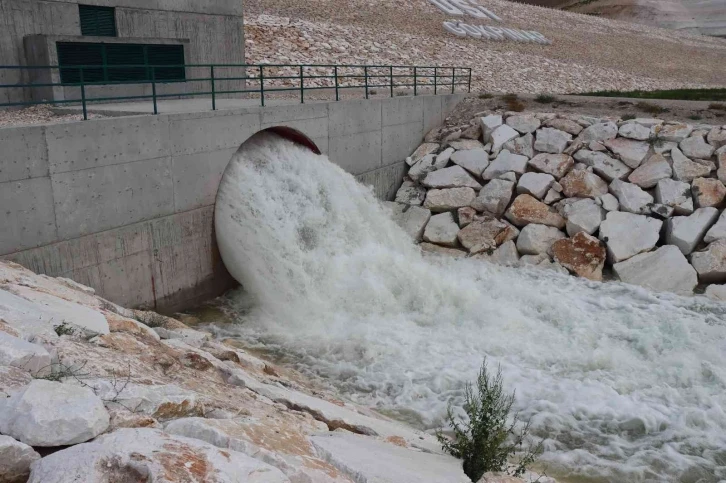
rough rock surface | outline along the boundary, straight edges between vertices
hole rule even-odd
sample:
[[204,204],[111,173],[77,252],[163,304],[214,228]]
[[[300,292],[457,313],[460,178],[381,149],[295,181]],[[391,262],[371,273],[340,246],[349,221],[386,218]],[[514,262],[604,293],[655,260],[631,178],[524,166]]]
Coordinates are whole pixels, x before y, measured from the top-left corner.
[[441,212],[458,209],[460,207],[469,206],[476,197],[476,192],[471,188],[464,187],[460,188],[438,189],[432,189],[428,191],[424,202],[423,207],[434,212]]
[[534,145],[534,149],[542,153],[562,154],[568,144],[572,139],[572,134],[552,128],[543,128],[536,131],[536,140]]
[[456,151],[451,156],[451,161],[465,169],[477,178],[481,177],[482,172],[488,167],[489,163],[488,153],[483,149],[473,149],[469,150]]
[[677,181],[670,179],[659,180],[656,186],[655,193],[655,200],[660,204],[666,205],[674,208],[676,214],[685,215],[691,214],[694,210],[691,192],[691,187],[688,183]]
[[642,141],[645,141],[649,139],[651,135],[651,129],[648,127],[638,123],[634,122],[630,122],[624,124],[620,126],[619,131],[619,135],[625,138]]
[[620,280],[624,282],[642,286],[658,291],[667,291],[680,294],[692,294],[698,282],[696,271],[689,263],[678,247],[671,245],[665,245],[654,251],[637,255],[627,260],[613,265],[613,270]]
[[650,211],[650,205],[654,202],[654,198],[635,184],[624,182],[618,179],[614,179],[609,188],[611,193],[617,197],[619,204],[621,210],[637,214],[648,214]]
[[404,181],[402,185],[397,192],[394,200],[399,203],[403,203],[411,205],[416,205],[420,206],[424,201],[426,194],[426,189],[409,181]]
[[591,125],[585,129],[579,134],[578,139],[586,143],[594,141],[603,141],[615,138],[618,132],[618,126],[612,122],[605,122]]
[[532,134],[528,134],[511,140],[504,144],[503,148],[511,152],[511,153],[525,156],[528,158],[534,157],[534,150],[533,146],[534,142],[534,138]]
[[687,157],[677,148],[673,148],[671,152],[672,166],[675,180],[691,183],[696,178],[703,177],[707,177],[711,171],[711,167],[705,164],[693,161]]
[[510,240],[501,245],[490,253],[488,252],[482,252],[473,256],[472,258],[489,261],[488,262],[502,265],[513,266],[519,262],[520,256],[514,241]]
[[606,259],[606,249],[598,239],[583,232],[579,232],[571,238],[558,240],[552,245],[551,250],[555,261],[564,267],[577,275],[591,280],[602,281],[602,272]]
[[549,174],[528,172],[522,175],[517,186],[517,194],[529,194],[540,200],[542,200],[549,190],[555,181],[554,177]]
[[517,237],[518,231],[508,224],[498,220],[494,219],[486,221],[474,221],[458,232],[458,239],[463,246],[473,254],[494,249],[503,243]]
[[526,170],[528,159],[526,156],[514,154],[505,149],[501,151],[498,155],[484,171],[482,176],[486,180],[496,179],[504,173],[513,172],[517,174],[523,174]]
[[638,141],[622,138],[614,138],[603,142],[604,146],[612,152],[629,167],[634,169],[640,166],[649,154],[650,146],[647,142]]
[[571,156],[564,154],[554,154],[542,153],[537,155],[529,161],[529,165],[533,167],[536,170],[551,175],[558,180],[565,176],[570,169],[574,166],[574,160]]
[[702,136],[698,136],[694,135],[685,139],[679,143],[679,147],[683,154],[690,158],[707,159],[713,155],[715,148],[713,145],[707,143]]
[[530,195],[523,194],[516,197],[514,201],[506,213],[507,219],[517,226],[522,227],[530,223],[535,223],[555,227],[561,229],[565,227],[565,219],[555,211],[545,204]]
[[467,187],[479,190],[482,186],[469,174],[461,166],[453,166],[451,167],[438,170],[428,173],[421,183],[428,188],[448,188]]
[[495,179],[486,184],[480,191],[478,196],[470,205],[478,211],[485,211],[493,214],[499,216],[503,214],[512,198],[515,186],[515,182],[499,179]]
[[566,219],[566,230],[569,236],[573,236],[579,232],[584,232],[591,235],[597,231],[605,217],[605,210],[592,199],[582,199],[566,205],[563,210],[562,214]]
[[57,483],[109,481],[140,481],[144,479],[161,483],[208,481],[223,483],[249,482],[254,483],[288,483],[289,479],[278,469],[236,451],[223,450],[199,440],[170,435],[155,429],[121,429],[98,438],[92,442],[74,446],[47,456],[33,466],[29,483]]
[[595,174],[585,169],[573,169],[563,178],[560,181],[565,196],[579,198],[584,197],[593,198],[597,198],[608,193],[608,184],[601,178]]
[[517,239],[516,246],[518,253],[525,255],[537,255],[543,253],[549,254],[551,246],[555,241],[566,238],[566,235],[560,230],[554,227],[531,223],[522,229]]
[[494,153],[499,153],[501,150],[504,144],[513,139],[517,138],[520,135],[517,131],[506,125],[502,125],[493,130],[491,135],[492,151]]
[[693,127],[685,124],[669,124],[667,125],[659,126],[656,131],[659,139],[666,141],[679,143],[688,137],[693,131]]
[[600,227],[599,238],[606,243],[609,260],[613,263],[620,262],[640,253],[651,250],[656,245],[663,222],[643,215],[621,212],[609,212]]
[[50,374],[51,370],[51,356],[45,348],[39,345],[31,343],[11,335],[0,330],[0,365],[12,366],[20,369],[38,377]]
[[15,393],[5,402],[0,415],[0,433],[10,436],[31,446],[47,447],[77,444],[93,438],[105,431],[109,425],[109,416],[101,399],[88,388],[42,380],[34,380],[25,388]]
[[694,253],[691,258],[691,262],[698,275],[700,281],[706,283],[721,283],[726,282],[726,239],[720,239],[708,245],[705,250]]
[[717,179],[707,178],[695,178],[692,183],[692,193],[696,208],[711,207],[715,207],[720,206],[726,197],[726,187],[722,182]]
[[592,167],[594,172],[609,182],[615,179],[625,179],[632,171],[626,164],[603,153],[582,149],[584,150],[577,151],[574,155],[575,160],[588,166]]
[[709,229],[704,238],[704,243],[711,243],[719,239],[726,238],[726,211],[721,213],[716,223]]
[[31,447],[8,436],[0,435],[0,482],[5,483],[23,483],[27,481],[30,474],[30,470],[31,464],[40,459],[40,455]]
[[452,247],[456,245],[459,228],[454,219],[453,215],[449,212],[446,212],[432,216],[424,231],[423,240],[432,243],[440,244],[446,246]]
[[629,175],[628,180],[642,188],[647,189],[655,187],[658,182],[662,179],[670,179],[673,173],[670,165],[666,159],[660,154],[654,154],[644,163],[638,167]]
[[688,255],[695,250],[698,245],[703,239],[706,233],[716,221],[718,217],[718,210],[714,208],[699,208],[692,214],[688,216],[678,216],[668,219],[666,227],[666,243],[670,245],[674,245],[678,247],[684,255]]
[[389,208],[393,219],[414,241],[421,241],[425,227],[431,217],[431,211],[427,209],[416,206],[411,206],[400,203],[392,202],[385,203]]

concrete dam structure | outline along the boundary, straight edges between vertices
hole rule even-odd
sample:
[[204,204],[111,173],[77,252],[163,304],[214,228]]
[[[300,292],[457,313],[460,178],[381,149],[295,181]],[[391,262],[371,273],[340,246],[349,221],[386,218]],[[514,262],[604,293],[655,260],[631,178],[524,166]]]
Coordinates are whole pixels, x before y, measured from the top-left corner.
[[247,139],[265,129],[282,127],[296,130],[341,167],[365,184],[372,185],[377,197],[390,200],[400,184],[405,170],[405,158],[420,144],[426,132],[439,125],[463,95],[445,95],[255,107],[219,111],[120,117],[42,126],[0,128],[0,143],[5,147],[0,163],[0,224],[7,228],[0,233],[0,258],[12,260],[38,273],[66,277],[94,288],[99,295],[126,306],[147,307],[162,311],[181,310],[218,295],[235,284],[220,259],[213,228],[214,204],[221,176],[234,154]]

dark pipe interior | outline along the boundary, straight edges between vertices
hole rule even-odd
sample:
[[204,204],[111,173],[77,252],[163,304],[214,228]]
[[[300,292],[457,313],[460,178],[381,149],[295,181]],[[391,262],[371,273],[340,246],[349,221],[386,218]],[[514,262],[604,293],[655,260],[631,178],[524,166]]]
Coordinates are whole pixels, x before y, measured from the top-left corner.
[[280,126],[265,129],[265,131],[269,131],[279,135],[297,144],[307,147],[313,152],[319,155],[321,154],[320,149],[315,144],[315,143],[302,133],[292,128]]

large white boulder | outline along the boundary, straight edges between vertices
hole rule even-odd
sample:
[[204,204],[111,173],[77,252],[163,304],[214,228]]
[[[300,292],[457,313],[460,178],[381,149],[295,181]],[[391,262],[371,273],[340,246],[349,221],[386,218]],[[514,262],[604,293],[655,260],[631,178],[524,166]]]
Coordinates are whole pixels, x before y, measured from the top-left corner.
[[577,169],[584,165],[578,165],[560,180],[560,184],[563,188],[564,196],[582,198],[586,197],[593,198],[598,198],[608,193],[608,185],[604,180],[594,173],[585,168]]
[[534,155],[534,150],[533,146],[534,142],[534,138],[532,134],[526,134],[526,135],[513,139],[504,144],[503,149],[509,150],[511,153],[525,156],[531,159]]
[[718,149],[726,145],[726,128],[722,127],[714,127],[708,132],[707,139],[708,143]]
[[495,114],[480,118],[481,129],[484,143],[488,143],[492,141],[491,136],[495,129],[503,124],[503,119],[501,115],[493,115]]
[[470,479],[463,473],[461,462],[447,455],[430,454],[398,446],[371,438],[345,432],[334,432],[310,437],[312,443],[317,449],[319,454],[354,480],[362,482],[429,483],[470,483]]
[[563,131],[572,135],[577,135],[584,129],[581,125],[574,121],[567,119],[557,118],[553,118],[555,119],[550,119],[545,122],[545,126],[548,127]]
[[455,246],[457,241],[457,235],[459,231],[459,227],[455,221],[451,212],[445,212],[431,217],[424,231],[423,237],[424,241],[445,246]]
[[610,192],[617,197],[621,210],[637,214],[648,214],[650,211],[650,206],[654,201],[653,197],[638,186],[634,184],[615,179],[611,183],[609,187]]
[[507,180],[499,179],[494,179],[485,185],[480,191],[478,196],[470,205],[478,211],[485,211],[493,214],[499,216],[503,214],[510,202],[514,191],[515,183]]
[[593,200],[588,198],[569,203],[563,208],[563,215],[566,219],[566,229],[569,236],[573,236],[579,232],[584,232],[591,235],[597,231],[605,217],[605,210]]
[[445,150],[438,154],[436,156],[433,164],[436,169],[441,169],[446,167],[455,151],[456,151],[453,147],[449,147],[445,149]]
[[518,174],[523,174],[526,170],[528,159],[526,156],[514,154],[505,149],[500,152],[487,168],[483,172],[482,177],[486,180],[490,180],[498,178],[505,173],[512,172]]
[[622,162],[609,156],[605,153],[582,149],[576,152],[573,156],[577,161],[593,168],[593,171],[605,179],[609,182],[615,179],[624,179],[632,172],[631,168]]
[[703,239],[706,233],[716,221],[719,213],[716,208],[709,207],[696,209],[690,216],[676,216],[667,220],[666,231],[666,243],[677,246],[684,255],[689,255]]
[[658,291],[666,291],[681,294],[692,294],[698,282],[696,270],[689,263],[678,247],[671,245],[665,245],[652,252],[639,254],[627,260],[613,265],[613,270],[620,280],[624,282],[642,286]]
[[431,154],[425,156],[413,165],[409,170],[407,174],[410,179],[416,182],[419,182],[426,177],[429,173],[438,169],[435,164],[436,156]]
[[463,188],[432,189],[427,192],[423,207],[434,212],[440,212],[458,209],[458,208],[470,205],[476,197],[476,193],[472,188],[462,187]]
[[540,152],[545,153],[560,154],[564,151],[568,144],[572,139],[572,135],[566,132],[552,128],[543,128],[536,131],[536,140],[534,145],[534,149]]
[[564,154],[558,154],[542,153],[537,155],[529,161],[529,165],[536,170],[553,176],[558,180],[567,174],[574,165],[574,160],[571,156]]
[[726,187],[722,182],[717,179],[709,178],[696,178],[692,183],[692,193],[696,208],[709,207],[713,207],[720,206],[726,197]]
[[40,459],[40,455],[31,447],[8,436],[0,435],[0,483],[22,483],[26,482],[30,473],[31,464]]
[[385,205],[389,208],[392,218],[414,241],[420,241],[425,227],[431,217],[431,211],[427,209],[416,206],[412,206],[394,202],[386,202]]
[[626,123],[620,126],[619,131],[619,135],[625,138],[642,141],[645,141],[649,139],[651,135],[651,131],[650,127],[637,123],[631,122],[633,123]]
[[713,300],[720,301],[726,301],[726,285],[717,285],[713,284],[708,286],[707,286],[705,290],[704,295]]
[[26,387],[12,394],[0,410],[0,433],[10,436],[31,446],[48,447],[78,444],[89,440],[106,431],[109,425],[109,415],[104,406],[103,401],[88,388],[44,380],[35,380]]
[[506,218],[516,226],[523,227],[531,223],[539,224],[556,227],[561,229],[565,227],[565,219],[558,213],[550,207],[530,195],[523,194],[516,197],[514,201],[506,213]]
[[403,183],[397,192],[394,200],[399,203],[404,203],[404,204],[420,206],[424,201],[426,193],[426,189],[410,181],[404,181]]
[[504,243],[517,237],[519,230],[504,221],[493,219],[487,220],[476,220],[469,224],[458,232],[457,236],[459,241],[470,253],[475,254],[484,251],[492,250]]
[[655,247],[658,240],[663,221],[641,215],[624,212],[616,211],[608,213],[605,220],[600,225],[599,238],[606,243],[609,258],[612,263],[616,263],[632,257],[640,253],[648,251]]
[[531,115],[516,115],[512,116],[509,116],[506,121],[506,124],[522,134],[527,134],[532,133],[538,129],[541,124],[540,120],[535,117]]
[[434,171],[427,174],[422,183],[425,186],[429,188],[444,188],[467,187],[479,190],[482,186],[466,171],[461,167],[457,165]]
[[694,135],[683,140],[679,143],[679,147],[683,154],[691,158],[704,159],[710,158],[713,154],[716,148],[710,144],[707,143],[701,135]]
[[708,177],[712,169],[711,165],[694,161],[685,156],[678,148],[672,148],[671,155],[673,172],[673,176],[676,180],[691,183],[695,178],[704,177]]
[[670,179],[665,179],[658,181],[655,190],[655,199],[657,203],[675,208],[675,213],[679,215],[688,215],[693,213],[694,208],[691,193],[691,186],[687,183]]
[[552,245],[551,250],[555,261],[568,270],[579,276],[593,280],[602,281],[602,272],[606,258],[606,249],[598,239],[583,232],[579,232],[571,238],[559,240]]
[[524,227],[521,231],[517,239],[516,246],[519,253],[525,255],[536,255],[542,253],[549,253],[552,245],[555,241],[566,238],[566,234],[554,227],[532,223]]
[[608,148],[612,152],[629,167],[634,169],[641,165],[648,155],[650,150],[650,145],[646,142],[638,141],[622,138],[614,138],[603,142],[604,146]]
[[519,133],[512,128],[506,125],[502,125],[493,130],[491,135],[491,139],[492,147],[491,151],[496,154],[502,149],[503,145],[509,141],[518,137]]
[[672,175],[672,168],[666,159],[661,154],[654,154],[644,163],[639,166],[629,175],[628,180],[642,188],[646,189],[653,188],[662,179],[669,179]]
[[484,170],[488,167],[489,163],[488,152],[483,149],[472,149],[470,150],[463,150],[454,152],[451,156],[451,161],[465,169],[470,173],[479,178]]
[[716,223],[709,229],[704,238],[704,243],[711,243],[719,239],[726,239],[726,211],[723,211],[719,217]]
[[[203,396],[198,393],[172,384],[156,385],[129,383],[124,385],[124,390],[119,392],[109,380],[93,379],[84,382],[93,386],[97,395],[107,402],[108,408],[133,408],[135,413],[150,416],[161,421],[182,417],[197,416],[204,414]],[[174,344],[171,340],[169,346],[180,348],[186,347],[181,342]]]
[[685,124],[668,124],[655,127],[655,132],[657,133],[657,137],[665,141],[675,142],[679,143],[688,137],[693,131],[693,126]]
[[406,161],[409,166],[413,166],[418,162],[425,157],[434,153],[439,149],[440,145],[436,143],[427,142],[420,145],[410,156],[406,158]]
[[13,336],[0,330],[0,365],[7,366],[13,366],[29,373],[36,377],[47,376],[51,371],[51,356],[45,348],[37,344],[31,343]]
[[529,194],[538,199],[542,200],[555,181],[554,177],[550,174],[529,172],[523,174],[519,180],[517,187],[517,194]]
[[586,143],[594,141],[603,141],[615,138],[618,133],[618,128],[616,124],[612,122],[605,122],[591,125],[585,129],[579,134],[578,139]]
[[96,439],[92,442],[75,446],[49,455],[33,465],[29,483],[84,483],[142,481],[165,483],[194,482],[237,483],[290,483],[289,479],[279,470],[265,463],[235,451],[221,449],[199,440],[172,435],[156,429],[139,428],[135,429],[120,429]]
[[472,258],[502,265],[515,266],[519,261],[520,257],[514,241],[510,240],[497,247],[493,252],[482,252],[473,256]]
[[719,239],[709,245],[705,250],[693,253],[691,257],[691,262],[698,275],[700,281],[706,283],[721,283],[726,282],[726,239]]

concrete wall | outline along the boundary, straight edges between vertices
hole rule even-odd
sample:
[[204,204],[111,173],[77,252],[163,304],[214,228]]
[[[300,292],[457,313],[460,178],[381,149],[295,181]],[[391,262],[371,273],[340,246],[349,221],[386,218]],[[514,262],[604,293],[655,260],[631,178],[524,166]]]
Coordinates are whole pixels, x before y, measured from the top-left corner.
[[[128,40],[151,39],[188,41],[185,45],[185,55],[187,62],[195,64],[241,64],[245,63],[242,0],[0,0],[0,65],[30,65],[24,45],[25,37],[35,35],[72,37],[76,40],[91,40],[96,38],[81,37],[78,8],[78,3],[116,7],[116,23],[118,38]],[[0,103],[30,100],[32,95],[29,89],[2,89],[0,91]],[[0,84],[18,84],[27,83],[28,79],[22,71],[0,70]],[[105,91],[101,89],[98,96],[112,94],[112,90]],[[218,71],[218,76],[229,75]],[[199,90],[198,86],[186,86]],[[198,78],[200,72],[193,72]]]
[[213,234],[213,207],[221,174],[240,145],[255,133],[268,127],[285,126],[297,129],[313,140],[332,160],[374,189],[379,198],[392,199],[406,169],[404,159],[419,145],[426,132],[440,124],[462,95],[411,97],[251,108],[211,112],[110,118],[44,126],[0,129],[0,207],[0,257],[11,259],[39,273],[67,277],[95,288],[103,296],[127,306],[145,306],[167,311],[180,309],[221,293],[233,284],[220,260]]

